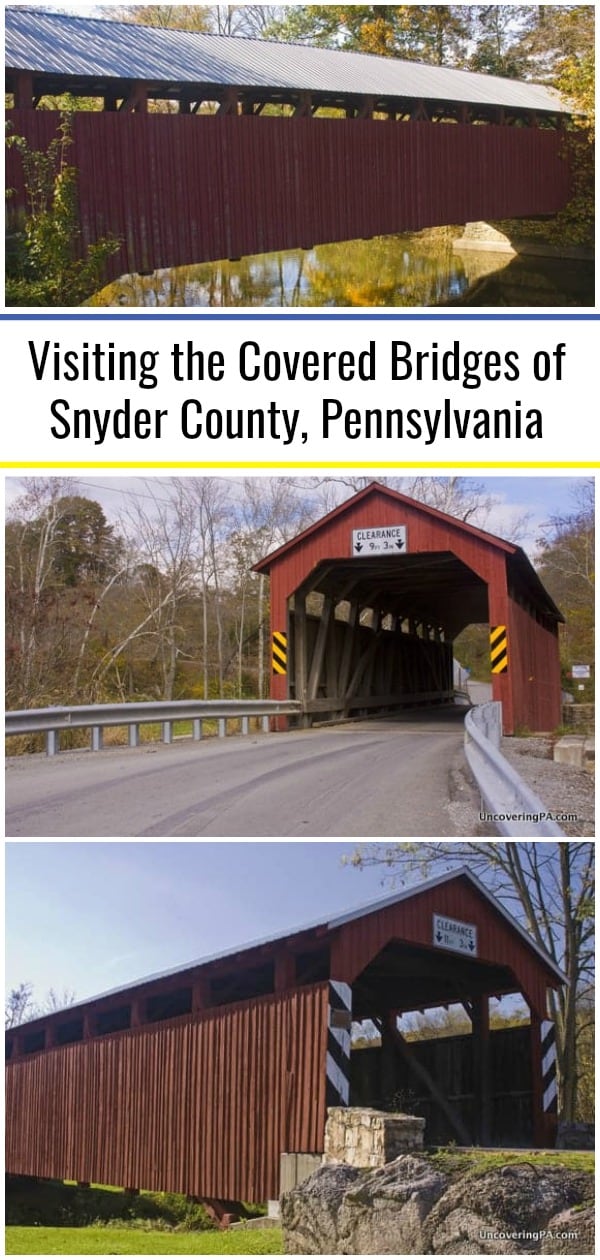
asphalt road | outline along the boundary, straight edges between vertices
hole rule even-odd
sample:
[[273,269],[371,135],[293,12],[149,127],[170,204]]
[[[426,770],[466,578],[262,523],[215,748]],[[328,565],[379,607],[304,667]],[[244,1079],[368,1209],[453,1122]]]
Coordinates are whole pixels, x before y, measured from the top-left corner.
[[38,755],[8,759],[6,778],[6,836],[120,837],[131,836],[249,837],[444,836],[476,834],[478,800],[463,777],[463,712],[455,710],[401,719],[356,723],[316,730],[159,745],[63,753],[51,759]]

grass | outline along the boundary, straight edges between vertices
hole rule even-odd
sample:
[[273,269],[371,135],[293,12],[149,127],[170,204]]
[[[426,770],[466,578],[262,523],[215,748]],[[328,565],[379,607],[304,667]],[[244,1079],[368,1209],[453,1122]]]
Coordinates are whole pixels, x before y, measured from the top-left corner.
[[199,1233],[178,1233],[150,1230],[103,1227],[62,1228],[7,1226],[5,1254],[31,1255],[98,1255],[185,1254],[219,1255],[283,1254],[282,1234],[279,1229],[220,1231],[207,1231]]
[[564,1167],[570,1170],[594,1175],[595,1165],[595,1152],[546,1151],[532,1150],[491,1151],[474,1149],[470,1151],[456,1150],[450,1147],[427,1153],[427,1157],[438,1170],[453,1178],[469,1174],[478,1175],[506,1165],[525,1163],[538,1167]]

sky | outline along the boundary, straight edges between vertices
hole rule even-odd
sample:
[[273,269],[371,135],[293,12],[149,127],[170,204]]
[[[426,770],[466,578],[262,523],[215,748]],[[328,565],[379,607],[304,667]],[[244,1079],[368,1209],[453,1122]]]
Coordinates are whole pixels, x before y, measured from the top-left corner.
[[30,981],[40,1002],[50,989],[75,991],[76,1001],[239,945],[328,918],[390,893],[390,887],[381,885],[387,871],[377,868],[361,871],[342,865],[343,855],[353,853],[353,842],[38,842],[6,843],[6,990]]
[[[475,476],[471,478],[483,487],[483,495],[492,497],[492,508],[482,527],[495,534],[513,540],[514,522],[519,521],[520,527],[516,541],[534,559],[541,528],[554,516],[571,514],[576,508],[574,495],[578,481],[586,479],[566,476],[493,476]],[[109,521],[113,524],[125,515],[129,501],[136,501],[140,496],[148,508],[150,501],[147,484],[148,478],[112,476],[104,470],[89,476],[69,479],[75,493],[94,499],[100,503]],[[24,479],[6,478],[6,502],[8,509],[24,490]],[[168,486],[168,478],[154,477],[151,483],[155,492],[159,496],[161,485]],[[300,495],[302,491],[294,487],[294,493]],[[239,478],[231,477],[230,481],[239,482]]]

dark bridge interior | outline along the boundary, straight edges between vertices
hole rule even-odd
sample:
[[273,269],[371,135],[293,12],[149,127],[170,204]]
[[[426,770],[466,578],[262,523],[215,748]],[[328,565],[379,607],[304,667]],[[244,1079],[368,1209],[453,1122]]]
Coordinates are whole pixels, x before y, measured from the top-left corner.
[[343,716],[361,710],[417,703],[450,701],[454,695],[452,642],[465,625],[488,622],[488,596],[486,583],[451,552],[426,553],[321,561],[290,599],[288,617],[290,698],[306,697],[305,713]]

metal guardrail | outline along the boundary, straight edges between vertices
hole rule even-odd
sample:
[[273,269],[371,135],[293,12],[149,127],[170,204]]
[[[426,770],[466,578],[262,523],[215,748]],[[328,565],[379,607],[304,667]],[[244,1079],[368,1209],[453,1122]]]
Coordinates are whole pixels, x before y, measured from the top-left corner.
[[37,733],[46,733],[46,752],[50,756],[60,752],[60,732],[69,730],[91,728],[91,749],[98,752],[103,745],[102,733],[105,727],[127,726],[129,733],[128,743],[131,748],[139,746],[139,729],[141,725],[160,722],[162,728],[162,742],[171,744],[173,737],[173,723],[180,721],[192,721],[192,740],[201,740],[203,721],[217,720],[219,737],[226,737],[228,719],[241,719],[241,734],[249,734],[249,718],[262,718],[262,730],[268,734],[271,717],[301,713],[301,704],[291,701],[249,700],[185,701],[150,702],[62,707],[7,712],[5,716],[5,737]]
[[480,791],[482,799],[499,834],[508,837],[566,837],[560,827],[548,816],[550,812],[528,785],[524,782],[500,751],[502,728],[502,707],[500,702],[489,702],[471,709],[465,719],[465,754]]

